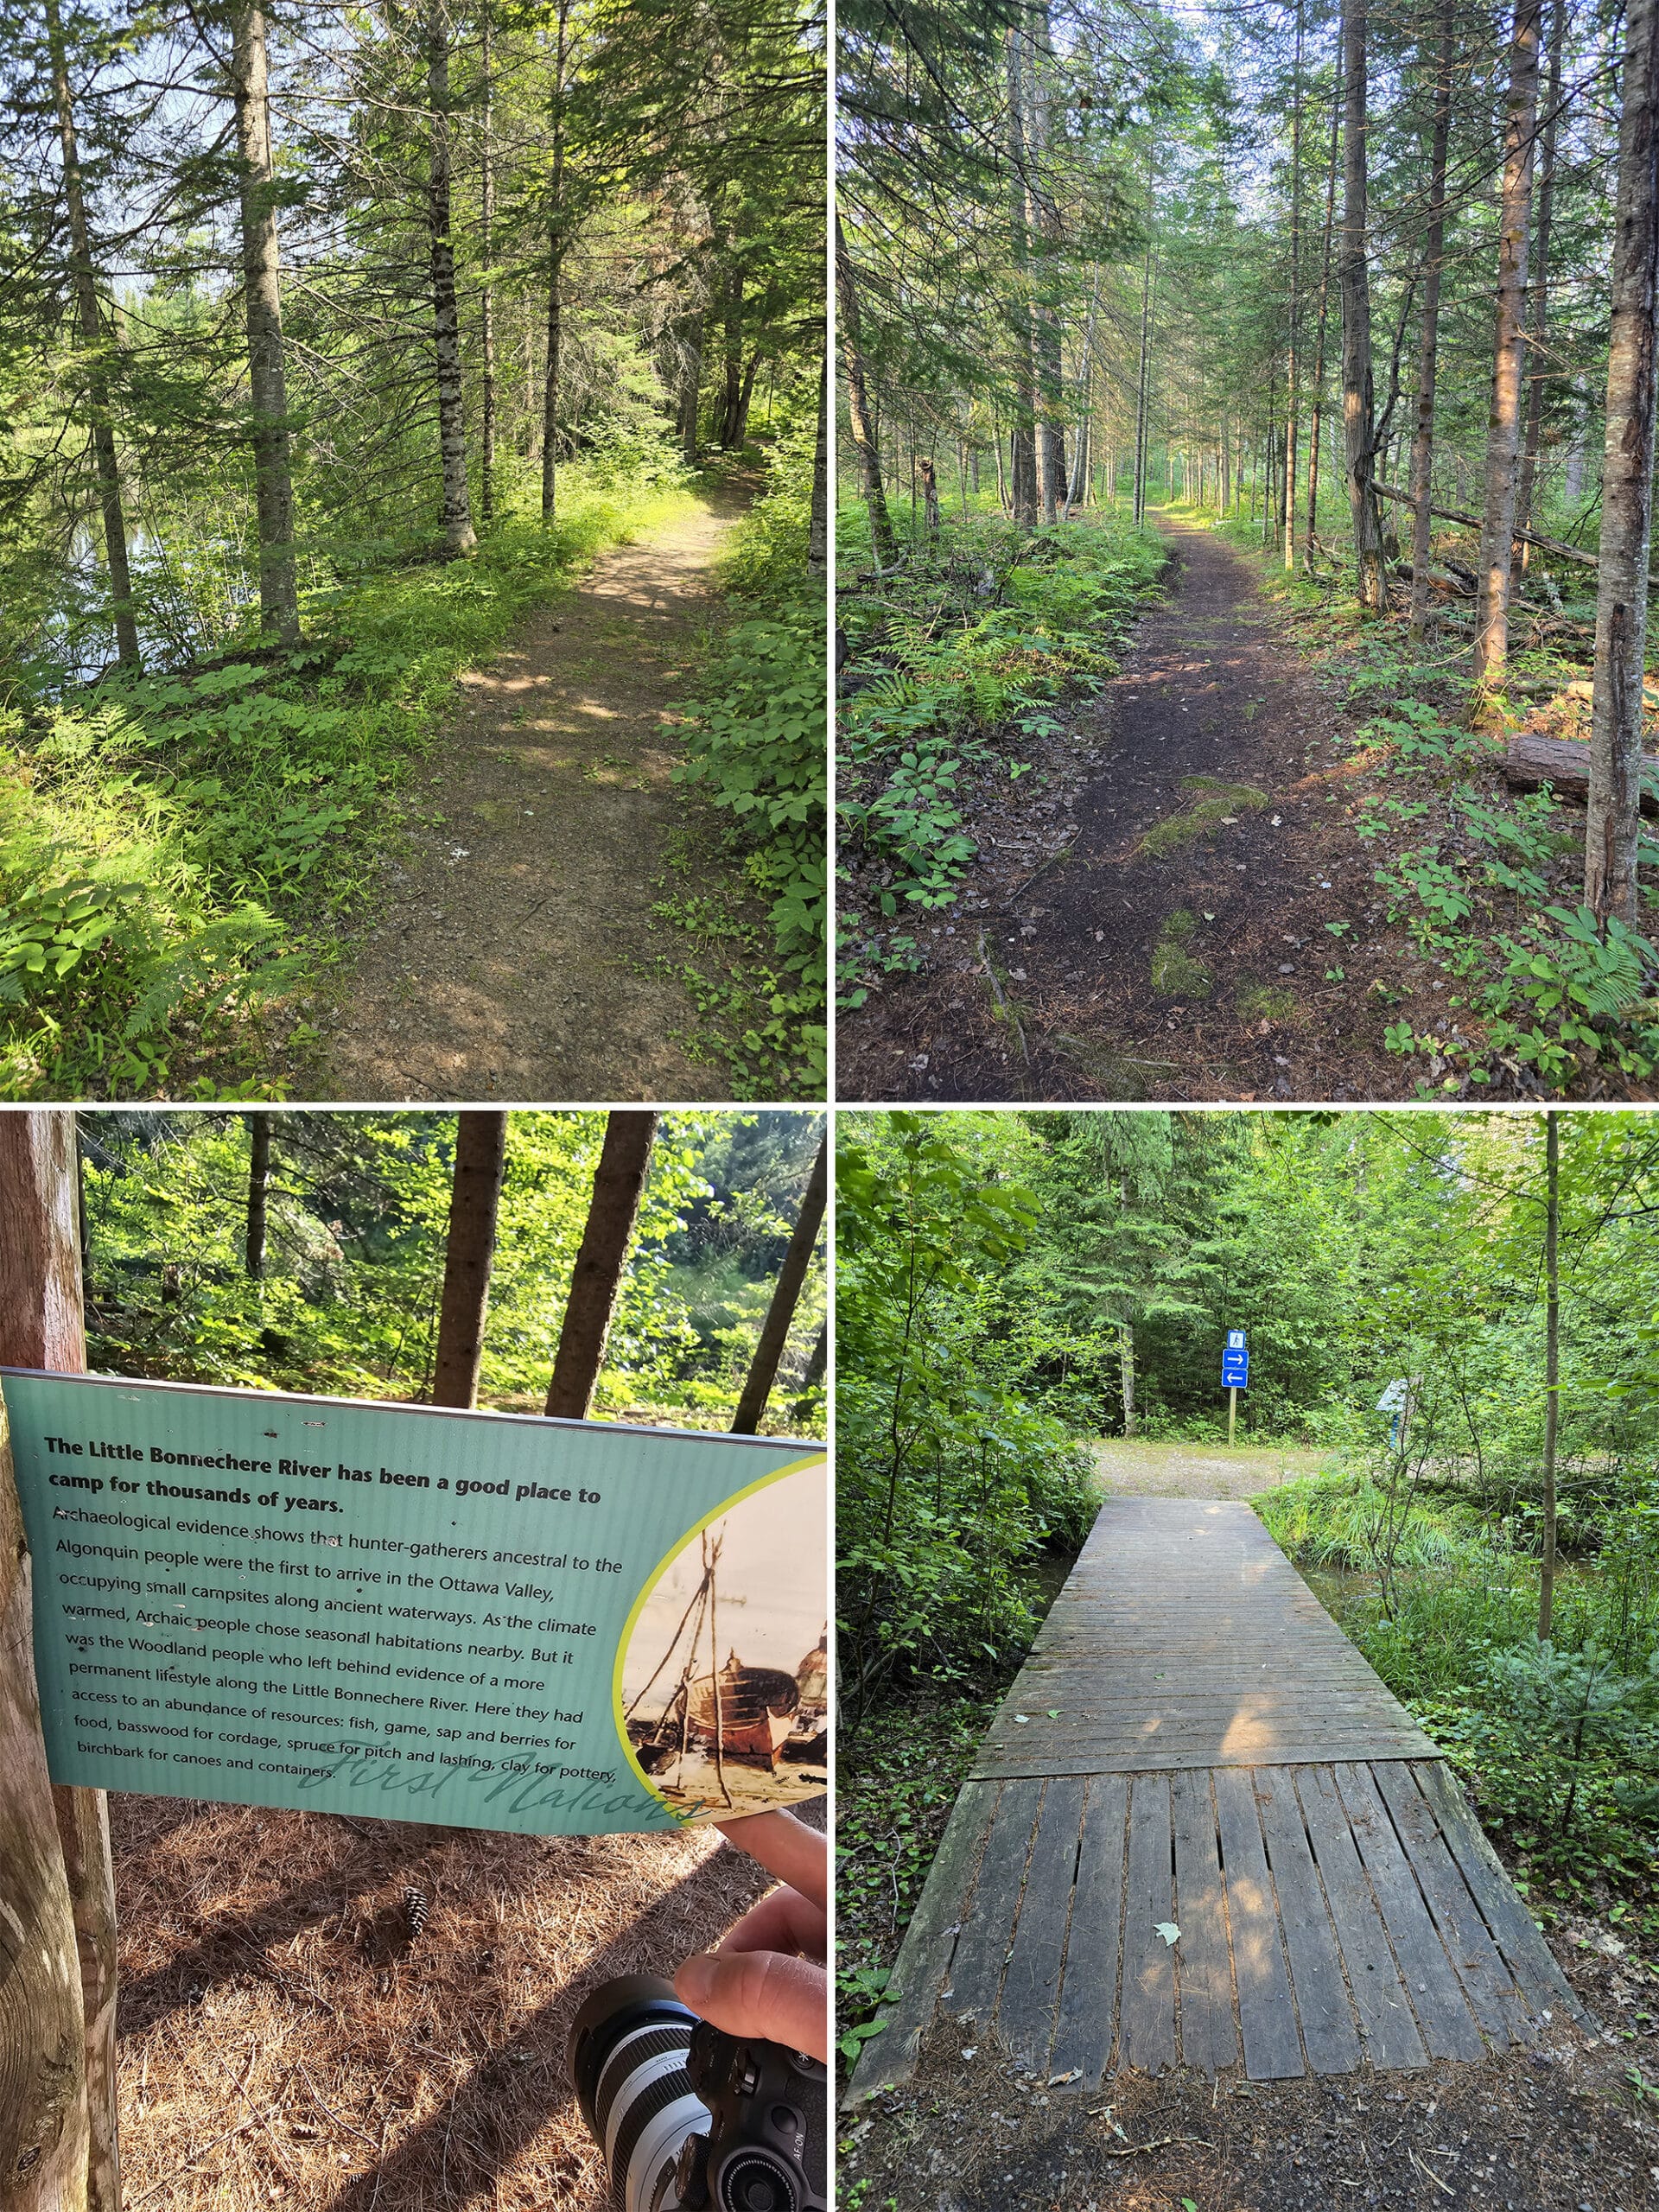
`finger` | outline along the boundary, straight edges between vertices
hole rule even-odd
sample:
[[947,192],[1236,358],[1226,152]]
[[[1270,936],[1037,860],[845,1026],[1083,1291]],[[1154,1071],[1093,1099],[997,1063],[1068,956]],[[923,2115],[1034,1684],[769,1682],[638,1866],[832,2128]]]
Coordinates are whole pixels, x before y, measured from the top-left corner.
[[828,1846],[827,1838],[784,1811],[775,1810],[716,1823],[723,1835],[760,1863],[766,1870],[821,1907],[827,1907]]
[[718,1947],[719,1952],[770,1951],[797,1954],[822,1961],[827,1955],[827,1915],[820,1907],[785,1886],[772,1891],[736,1923]]
[[749,1952],[719,1955],[696,1955],[684,1962],[676,1978],[676,1990],[682,2001],[724,2032],[736,2036],[765,2037],[827,2062],[829,2034],[827,1974],[823,1967],[804,1960],[768,1953]]

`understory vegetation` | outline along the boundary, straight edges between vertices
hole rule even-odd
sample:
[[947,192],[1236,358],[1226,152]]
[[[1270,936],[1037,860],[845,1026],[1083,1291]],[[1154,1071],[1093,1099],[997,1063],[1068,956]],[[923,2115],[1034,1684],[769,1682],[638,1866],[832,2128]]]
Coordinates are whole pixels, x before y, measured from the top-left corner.
[[[1631,2003],[1652,2002],[1659,1919],[1659,1255],[1653,1231],[1659,1138],[1640,1115],[1021,1112],[845,1115],[838,1193],[838,1485],[844,2055],[880,2030],[882,1984],[976,1745],[1101,1502],[1090,1440],[1117,1434],[1217,1450],[1227,1435],[1220,1353],[1230,1327],[1248,1331],[1250,1386],[1240,1394],[1240,1442],[1315,1447],[1325,1464],[1254,1499],[1266,1523],[1386,1681],[1447,1752],[1538,1917],[1619,1959]],[[1547,1422],[1553,1281],[1557,1421]]]
[[[109,1109],[79,1116],[89,1365],[104,1371],[165,1379],[414,1402],[430,1401],[454,1170],[454,1113],[269,1114],[269,1178],[255,1257],[248,1237],[254,1156],[252,1116],[207,1109],[181,1113]],[[664,1116],[595,1397],[594,1416],[720,1429],[729,1425],[823,1129],[810,1113]],[[512,1113],[483,1352],[480,1403],[507,1411],[542,1411],[605,1129],[604,1112]],[[768,1430],[813,1436],[823,1429],[824,1276],[821,1258],[809,1273],[767,1417]]]
[[838,518],[838,626],[844,651],[838,790],[843,842],[841,918],[842,1002],[855,1007],[882,976],[918,969],[931,918],[955,907],[977,846],[969,819],[974,808],[1033,772],[1044,785],[1055,779],[1023,755],[1065,730],[1065,702],[1093,694],[1116,666],[1112,654],[1154,589],[1166,557],[1154,534],[1107,514],[1052,530],[1021,530],[964,485],[961,513],[894,526],[888,564],[874,563],[867,511],[846,502]]

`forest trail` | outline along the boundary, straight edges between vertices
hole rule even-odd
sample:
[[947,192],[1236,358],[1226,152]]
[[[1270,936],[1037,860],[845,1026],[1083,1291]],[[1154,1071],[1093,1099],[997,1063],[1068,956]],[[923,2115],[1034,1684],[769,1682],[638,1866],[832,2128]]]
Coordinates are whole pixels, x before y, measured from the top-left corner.
[[1119,1437],[1108,1439],[1091,1447],[1103,1489],[1109,1496],[1178,1497],[1192,1499],[1243,1499],[1319,1470],[1329,1463],[1328,1452],[1269,1445],[1229,1447],[1180,1442],[1169,1443]]
[[694,1063],[673,1039],[695,1026],[696,1008],[674,975],[659,970],[652,912],[672,834],[688,804],[670,777],[681,755],[667,710],[693,683],[692,655],[713,608],[713,569],[722,538],[749,503],[751,487],[716,485],[684,518],[601,556],[583,580],[537,612],[491,662],[460,678],[461,712],[434,747],[426,794],[434,814],[385,865],[385,905],[340,971],[337,1004],[323,1017],[319,1096],[350,1100],[491,1098],[553,1101],[709,1098],[730,1096],[721,1069]]
[[1367,992],[1386,942],[1374,849],[1355,836],[1349,817],[1356,795],[1338,715],[1262,594],[1250,563],[1206,527],[1154,511],[1173,556],[1164,602],[1148,613],[1099,696],[1066,711],[1073,761],[1080,744],[1098,766],[1065,802],[1075,833],[1058,856],[1031,873],[1031,836],[1045,779],[1031,774],[1003,791],[994,817],[969,823],[980,850],[965,879],[962,911],[946,917],[961,944],[915,979],[899,979],[842,1028],[842,1096],[877,1099],[1079,1098],[1251,1101],[1394,1098],[1412,1095],[1414,1071],[1381,1048],[1389,1014]]
[[1027,2077],[1086,2096],[1116,2075],[1173,2071],[1268,2082],[1482,2061],[1571,2024],[1595,2032],[1481,1832],[1440,1754],[1322,1607],[1249,1508],[1238,1502],[1109,1497],[1009,1695],[991,1724],[945,1833],[891,1980],[896,2000],[855,2075],[855,2095],[909,2080],[938,2012],[973,2028],[963,2059],[993,2041]]

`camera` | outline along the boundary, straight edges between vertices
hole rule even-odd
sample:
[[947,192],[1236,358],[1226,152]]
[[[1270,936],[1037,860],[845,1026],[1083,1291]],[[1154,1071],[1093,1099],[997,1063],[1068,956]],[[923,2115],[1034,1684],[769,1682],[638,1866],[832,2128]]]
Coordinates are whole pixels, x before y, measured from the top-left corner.
[[602,2150],[615,2212],[827,2212],[828,2079],[822,2063],[763,2039],[727,2036],[682,2005],[665,1980],[637,1974],[607,1982],[588,1996],[570,2031],[569,2066],[582,2115]]

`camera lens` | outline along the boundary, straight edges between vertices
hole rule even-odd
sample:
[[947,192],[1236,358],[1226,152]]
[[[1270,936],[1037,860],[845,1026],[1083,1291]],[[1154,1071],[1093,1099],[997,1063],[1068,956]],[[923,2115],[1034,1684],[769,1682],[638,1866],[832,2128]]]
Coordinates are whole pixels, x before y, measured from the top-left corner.
[[798,2212],[798,2200],[795,2186],[787,2171],[764,2152],[752,2150],[738,2153],[721,2172],[719,2189],[722,2212]]
[[579,2104],[606,2157],[615,2212],[653,2212],[672,2201],[676,2169],[687,2136],[708,2128],[709,2111],[696,2095],[683,2066],[696,2018],[676,1999],[670,1985],[656,1977],[632,1975],[594,1991],[576,2017],[572,2037],[571,2067]]

